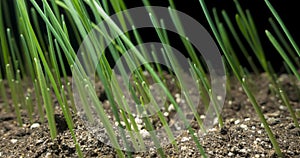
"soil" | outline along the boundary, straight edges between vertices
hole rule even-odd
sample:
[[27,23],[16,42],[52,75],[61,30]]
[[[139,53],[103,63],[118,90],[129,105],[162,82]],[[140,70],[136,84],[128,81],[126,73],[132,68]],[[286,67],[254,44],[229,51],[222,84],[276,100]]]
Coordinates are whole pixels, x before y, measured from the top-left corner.
[[[216,126],[203,135],[198,135],[200,142],[204,149],[208,157],[277,157],[271,143],[255,111],[240,85],[235,79],[231,79],[230,82],[231,87],[222,110],[222,116],[224,123],[224,127],[220,128]],[[48,128],[47,123],[41,123],[38,118],[38,115],[34,115],[34,121],[30,122],[25,112],[22,112],[23,125],[20,127],[16,121],[17,120],[14,112],[6,112],[3,107],[3,101],[0,97],[0,157],[45,157],[49,158],[54,157],[78,157],[75,148],[71,135],[68,129],[60,108],[56,105],[55,112],[55,119],[57,124],[58,136],[52,142]],[[252,75],[250,84],[257,99],[285,157],[300,157],[300,129],[296,128],[289,112],[280,99],[273,94],[265,74],[262,74],[258,76]],[[113,148],[104,144],[88,131],[80,117],[73,113],[73,120],[75,124],[75,133],[82,150],[84,157],[116,157],[116,153]],[[178,146],[178,150],[172,145],[167,145],[163,147],[167,157],[202,157],[190,135],[185,131],[175,140]],[[295,86],[292,81],[295,77],[283,74],[278,78],[282,84],[283,88],[287,93],[290,103],[295,110],[299,121],[300,121],[300,100],[298,91],[300,86],[298,81]],[[132,153],[132,157],[160,157],[156,150],[151,150],[146,152]],[[106,97],[100,92],[99,94],[100,100],[107,104]],[[190,123],[194,129],[198,130],[199,128],[196,122]]]

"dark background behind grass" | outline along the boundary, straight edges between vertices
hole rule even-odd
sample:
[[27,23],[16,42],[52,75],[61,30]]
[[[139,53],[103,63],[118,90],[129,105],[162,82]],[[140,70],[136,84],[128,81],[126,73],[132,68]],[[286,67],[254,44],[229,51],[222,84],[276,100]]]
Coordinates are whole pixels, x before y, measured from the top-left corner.
[[[275,50],[265,35],[264,30],[267,29],[273,31],[268,21],[268,17],[272,17],[271,13],[265,4],[263,0],[238,0],[244,9],[249,9],[257,26],[258,32],[261,36],[261,41],[266,54],[267,58],[272,64],[275,70],[279,73],[283,71],[282,60],[278,53]],[[300,32],[299,30],[300,26],[297,22],[299,18],[300,12],[299,6],[297,5],[297,1],[291,0],[270,0],[273,5],[285,23],[287,27],[298,44],[300,40]],[[200,4],[198,0],[173,0],[178,10],[185,13],[194,18],[199,22],[212,34],[209,26],[201,8]],[[215,6],[219,12],[223,9],[226,10],[230,17],[233,19],[237,11],[234,4],[233,0],[206,0],[207,7],[211,10]],[[12,1],[6,1],[9,5],[8,6],[10,14],[10,18],[11,24],[9,25],[5,23],[6,26],[12,29],[15,37],[19,37],[17,30],[16,22],[16,18]],[[156,34],[155,29],[139,29],[144,42],[150,42],[157,41],[159,40],[152,35]],[[183,53],[185,52],[183,46],[178,43],[181,43],[179,38],[175,33],[170,33],[169,36],[170,37],[172,46],[174,47]],[[143,6],[142,0],[124,0],[128,8],[132,8],[136,7]],[[159,6],[168,7],[169,5],[168,0],[150,0],[150,3],[155,6]],[[249,67],[241,52],[239,58],[243,66]],[[40,18],[41,24],[41,29],[46,35],[45,26],[44,22]],[[76,51],[79,47],[78,44],[74,41],[71,41]],[[75,39],[72,34],[68,34],[71,36],[70,40]],[[0,61],[2,69],[4,64]],[[249,53],[253,54],[249,47]],[[2,57],[2,53],[0,48],[1,59]],[[29,7],[32,7],[29,2],[28,0]],[[240,51],[236,48],[237,53]],[[1,1],[2,4],[4,1]],[[221,14],[219,14],[221,18]],[[239,31],[237,27],[238,33]],[[235,22],[234,18],[233,21]]]

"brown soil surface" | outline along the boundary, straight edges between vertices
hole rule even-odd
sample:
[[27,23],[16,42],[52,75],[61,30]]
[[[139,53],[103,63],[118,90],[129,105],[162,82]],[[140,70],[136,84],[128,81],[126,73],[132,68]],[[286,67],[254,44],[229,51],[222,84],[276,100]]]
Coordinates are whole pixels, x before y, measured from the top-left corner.
[[[223,108],[222,115],[224,122],[224,127],[220,129],[218,126],[210,130],[204,135],[199,135],[199,139],[208,157],[277,157],[271,143],[255,111],[241,87],[236,80],[232,79],[231,84],[230,94],[228,94]],[[28,157],[32,158],[37,157],[77,157],[75,146],[61,111],[57,105],[55,119],[57,124],[58,134],[56,139],[52,141],[49,134],[47,123],[40,123],[38,120],[38,115],[35,115],[34,124],[38,126],[34,128],[24,112],[22,127],[18,126],[14,112],[7,113],[3,108],[3,100],[0,98],[0,157]],[[282,151],[286,157],[300,157],[300,129],[295,127],[289,111],[278,97],[274,95],[270,89],[266,76],[263,74],[259,76],[252,76],[252,82],[250,84],[262,109],[267,120],[279,144]],[[74,115],[75,129],[76,136],[81,146],[84,157],[117,157],[114,149],[106,145],[97,139],[88,131],[83,122],[78,116]],[[196,145],[186,131],[181,134],[177,139],[178,151],[171,145],[164,146],[165,154],[169,157],[201,157]],[[288,95],[290,103],[295,110],[299,121],[300,121],[300,101],[299,94],[292,82],[292,76],[282,75],[278,78]],[[147,151],[149,152],[132,153],[132,157],[159,157],[157,151]],[[192,127],[196,129],[200,128],[192,121]],[[299,81],[296,86],[299,91]]]

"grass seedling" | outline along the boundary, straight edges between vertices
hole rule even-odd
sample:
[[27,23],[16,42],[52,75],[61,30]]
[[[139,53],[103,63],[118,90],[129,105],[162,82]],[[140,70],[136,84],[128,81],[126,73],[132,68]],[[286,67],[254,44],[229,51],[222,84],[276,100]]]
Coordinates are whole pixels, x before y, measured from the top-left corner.
[[286,27],[284,23],[281,19],[278,13],[277,12],[268,0],[265,0],[265,2],[275,18],[276,18],[277,21],[281,27],[288,39],[292,45],[295,51],[297,52],[298,56],[300,56],[300,50],[298,46],[294,40],[290,33]]
[[50,132],[51,137],[53,140],[56,136],[57,134],[56,123],[55,125],[54,114],[53,103],[52,103],[50,95],[50,91],[49,87],[47,87],[45,78],[40,64],[38,60],[35,57],[34,61],[36,69],[37,74],[37,78],[41,92],[45,108],[48,121]]
[[224,46],[221,38],[211,18],[204,2],[204,0],[200,0],[200,3],[207,19],[212,30],[224,54],[234,73],[234,74],[239,81],[241,83],[244,90],[252,104],[266,131],[272,144],[275,151],[278,156],[282,157],[283,155],[273,133],[270,128],[263,114],[261,109],[251,91],[250,90],[248,84],[247,86],[246,78],[242,77],[240,71],[242,70],[239,70],[239,66],[235,64],[237,62],[234,62],[232,57],[230,55],[226,50]]
[[8,99],[6,92],[5,88],[6,90],[5,84],[3,80],[2,73],[0,69],[0,93],[4,102],[4,107],[7,112],[8,112],[10,111]]
[[[166,110],[171,103],[174,107],[178,116],[184,123],[202,156],[206,157],[204,150],[194,130],[189,124],[182,110],[167,86],[166,72],[170,75],[177,89],[181,90],[185,103],[192,111],[201,130],[205,132],[201,118],[191,98],[187,93],[188,89],[183,83],[183,77],[175,75],[182,73],[177,60],[172,54],[172,50],[169,46],[171,42],[163,19],[158,19],[152,9],[147,7],[149,15],[160,42],[163,43],[162,48],[155,48],[155,45],[151,45],[150,55],[139,32],[134,25],[132,17],[128,14],[117,14],[119,26],[108,16],[127,9],[123,0],[110,2],[103,0],[100,5],[99,1],[70,0],[58,1],[51,1],[43,0],[39,3],[33,0],[29,2],[34,6],[28,10],[28,1],[13,1],[16,10],[17,28],[20,35],[16,35],[11,29],[12,23],[9,16],[6,2],[0,2],[0,39],[1,43],[0,94],[6,111],[14,111],[20,126],[22,125],[21,111],[25,110],[32,124],[36,105],[40,117],[40,121],[44,123],[44,111],[45,109],[51,138],[55,138],[57,134],[54,116],[54,104],[51,99],[53,92],[62,111],[73,139],[79,158],[83,156],[74,131],[75,125],[72,119],[72,113],[81,112],[76,109],[76,103],[80,102],[88,120],[91,124],[96,123],[95,117],[102,122],[111,143],[116,149],[117,157],[124,157],[124,153],[121,149],[122,144],[127,149],[145,150],[146,145],[142,135],[142,130],[148,131],[160,157],[167,157],[148,114],[155,112],[156,116],[165,130],[167,138],[179,152],[176,139],[169,126],[165,115],[156,101],[157,94],[152,91],[149,79],[159,85],[160,97],[165,95],[167,102],[163,105]],[[203,0],[199,1],[212,30],[224,54],[223,61],[227,67],[226,74],[229,79],[231,71],[241,84],[266,131],[275,151],[278,156],[282,156],[279,146],[254,96],[254,91],[249,87],[250,79],[249,70],[243,68],[237,56],[239,51],[233,49],[234,43],[238,46],[250,65],[253,72],[259,74],[259,68],[254,63],[252,57],[242,42],[234,25],[224,10],[222,12],[223,19],[219,18],[217,10],[213,9],[213,21],[211,18]],[[286,93],[282,88],[270,63],[266,59],[262,44],[250,11],[242,9],[238,1],[234,0],[237,11],[235,18],[238,29],[260,63],[263,71],[267,72],[271,82],[270,89],[281,99],[288,109],[296,127],[299,128],[297,114],[291,105]],[[168,8],[170,17],[190,58],[190,69],[193,79],[197,81],[197,89],[200,94],[202,103],[207,111],[210,100],[217,115],[219,126],[223,128],[223,121],[221,116],[217,98],[212,91],[211,84],[207,76],[205,63],[200,59],[186,35],[179,16],[174,11],[176,7],[173,0],[169,0],[170,7]],[[266,29],[266,35],[284,60],[289,70],[300,80],[300,76],[298,71],[300,50],[277,13],[268,0],[264,0],[284,33],[283,35],[274,21],[270,19],[270,23],[276,34],[276,38]],[[100,56],[88,53],[97,50],[102,50],[106,42],[110,43],[106,49],[110,54],[115,62],[121,57],[125,57],[129,49],[135,55],[128,55],[120,66],[120,76],[116,75],[110,64],[106,54]],[[113,116],[108,116],[96,93],[91,79],[101,79]],[[77,59],[77,55],[70,38],[74,37],[78,45],[94,29],[102,38],[94,36],[90,38],[92,42],[81,52],[82,64]],[[126,98],[130,94],[137,105],[138,114],[130,114],[130,104]],[[129,85],[129,94],[121,89],[122,83],[118,83],[117,77],[121,77],[126,81],[132,81]],[[165,71],[159,63],[161,56],[157,53],[162,53],[163,61],[175,69]],[[73,89],[67,71],[70,67],[75,84]],[[130,33],[122,31],[128,30],[127,20],[134,31],[132,37]],[[118,129],[119,135],[115,134],[115,129],[110,118],[113,117]],[[134,71],[130,78],[125,70],[125,66]],[[41,23],[40,18],[44,21],[46,33],[41,32]],[[108,28],[96,26],[102,21],[106,21]],[[145,6],[151,6],[149,0],[142,0]],[[137,118],[143,120],[144,126],[136,122]],[[73,96],[73,90],[79,91],[78,96]],[[94,57],[98,63],[96,68],[91,68],[95,63]],[[155,64],[145,62],[154,59]],[[12,100],[13,110],[10,107],[10,97]],[[86,74],[96,74],[95,78]],[[226,86],[230,87],[231,82],[227,82]],[[288,38],[288,43],[284,39],[284,35]],[[131,152],[127,152],[127,156],[131,157]],[[231,42],[230,35],[234,38]],[[138,46],[134,46],[134,40]],[[67,64],[63,63],[66,58]],[[19,37],[19,41],[14,37]]]
[[20,126],[22,126],[23,122],[21,117],[20,108],[20,101],[19,103],[17,88],[14,77],[13,76],[13,72],[12,68],[10,64],[7,64],[6,67],[6,75],[9,87],[11,91],[10,95],[11,95],[12,100],[14,108],[17,118],[17,120]]

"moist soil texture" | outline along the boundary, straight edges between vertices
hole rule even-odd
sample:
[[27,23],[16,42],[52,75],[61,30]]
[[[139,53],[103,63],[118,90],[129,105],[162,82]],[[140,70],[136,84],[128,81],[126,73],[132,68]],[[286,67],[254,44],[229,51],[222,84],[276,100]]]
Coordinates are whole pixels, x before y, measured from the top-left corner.
[[[206,153],[207,157],[252,157],[256,158],[265,157],[277,157],[266,132],[252,105],[242,89],[241,85],[234,79],[230,79],[230,84],[222,111],[222,115],[224,126],[221,128],[217,125],[210,129],[204,134],[198,134],[197,136]],[[58,133],[57,137],[52,142],[47,123],[41,123],[38,114],[34,114],[33,121],[30,121],[25,111],[22,111],[22,117],[23,125],[19,127],[14,111],[8,112],[4,109],[4,101],[0,97],[0,157],[26,157],[30,158],[41,157],[53,158],[58,157],[78,157],[76,152],[75,145],[61,111],[55,98],[53,100],[55,104],[55,117]],[[259,75],[252,75],[248,82],[251,87],[269,125],[274,134],[285,157],[300,158],[300,129],[295,127],[289,110],[274,92],[265,74]],[[108,158],[117,157],[116,150],[97,139],[87,128],[83,120],[77,114],[73,112],[74,130],[82,151],[84,157],[106,157]],[[199,158],[201,155],[196,145],[186,129],[176,139],[177,149],[173,143],[163,147],[166,157],[192,157]],[[286,93],[299,121],[300,115],[299,81],[293,76],[283,74],[277,79]],[[134,157],[160,157],[156,150],[151,150],[144,152],[137,152],[129,153]],[[100,86],[98,94],[100,99],[105,106],[109,107],[109,102],[104,94],[100,83],[96,84]],[[199,125],[195,121],[190,124],[197,131],[199,131]],[[168,122],[172,122],[171,111],[169,117]],[[125,152],[124,155],[130,154]],[[160,126],[154,126],[159,128]]]

